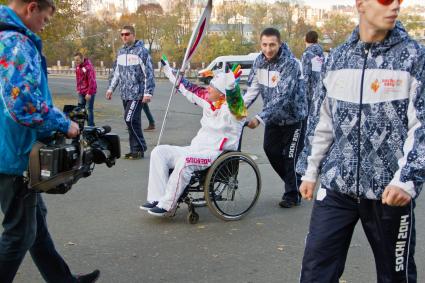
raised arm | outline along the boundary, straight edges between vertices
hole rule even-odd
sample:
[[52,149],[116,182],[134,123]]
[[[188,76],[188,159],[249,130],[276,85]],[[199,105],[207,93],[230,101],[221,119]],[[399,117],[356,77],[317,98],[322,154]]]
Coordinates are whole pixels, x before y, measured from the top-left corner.
[[[201,107],[211,107],[211,103],[208,99],[208,92],[206,88],[202,87],[190,82],[190,81],[183,77],[180,82],[179,89],[178,87],[179,92],[185,96],[189,101]],[[161,61],[162,65],[162,70],[171,83],[175,85],[177,71],[171,68],[167,60],[164,57]]]

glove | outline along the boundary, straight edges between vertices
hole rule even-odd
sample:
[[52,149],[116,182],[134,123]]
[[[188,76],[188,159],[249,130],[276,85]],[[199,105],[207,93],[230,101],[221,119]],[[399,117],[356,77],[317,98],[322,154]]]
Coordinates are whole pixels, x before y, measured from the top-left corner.
[[225,89],[228,90],[233,90],[235,87],[236,85],[236,81],[233,72],[229,72],[225,74]]
[[172,84],[175,84],[176,78],[174,74],[173,70],[169,64],[169,63],[165,55],[163,55],[161,61],[162,67],[161,69],[162,71]]
[[233,64],[232,69],[233,74],[237,84],[239,84],[240,80],[240,77],[242,73],[241,66],[242,65]]

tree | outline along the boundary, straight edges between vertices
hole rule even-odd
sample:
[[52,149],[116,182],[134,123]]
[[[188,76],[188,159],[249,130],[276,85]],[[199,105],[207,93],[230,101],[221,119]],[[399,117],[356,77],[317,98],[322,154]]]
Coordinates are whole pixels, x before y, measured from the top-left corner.
[[102,60],[106,66],[112,66],[113,60],[116,58],[111,56],[115,48],[113,41],[116,39],[115,34],[111,34],[111,32],[115,33],[115,30],[108,28],[105,29],[106,25],[105,22],[98,18],[94,17],[87,17],[82,24],[82,30],[84,35],[80,38],[75,40],[78,50],[91,59],[91,60],[95,65],[99,65]]
[[[186,48],[190,39],[193,27],[191,20],[190,13],[190,9],[188,1],[179,0],[173,2],[173,10],[169,13],[165,14],[165,18],[160,24],[160,28],[162,31],[160,38],[160,43],[162,54],[173,55],[172,60],[178,62],[182,62]],[[153,57],[158,59],[159,56],[154,54]]]
[[40,35],[44,43],[44,52],[47,58],[48,64],[56,63],[57,60],[65,61],[70,63],[74,47],[73,48],[72,43],[65,43],[65,41],[77,36],[78,29],[77,28],[81,20],[81,0],[55,0],[56,8],[55,14],[52,18],[51,22],[44,30]]
[[326,20],[321,30],[324,36],[331,40],[331,47],[337,46],[344,42],[351,33],[355,27],[355,24],[351,21],[349,17],[344,15],[339,14],[335,14],[330,16],[328,20]]
[[277,27],[281,30],[281,34],[282,40],[286,42],[290,40],[293,36],[294,28],[295,24],[293,20],[294,14],[295,8],[294,10],[294,5],[291,4],[292,1],[282,1],[280,0],[273,4],[271,8],[271,24]]
[[303,18],[299,18],[297,23],[295,24],[294,28],[294,32],[293,36],[288,42],[289,47],[296,57],[300,58],[305,49],[305,41],[304,43],[305,36],[308,31],[316,29],[314,27],[305,23]]
[[149,47],[149,51],[151,52],[153,43],[160,37],[161,33],[160,25],[162,21],[166,20],[164,17],[164,13],[162,8],[159,4],[155,4],[149,3],[151,4],[141,5],[139,6],[136,13],[137,15],[137,24],[140,28],[142,32],[142,38],[147,42]]
[[[50,23],[40,35],[44,43],[44,52],[47,58],[48,65],[54,63],[58,60],[65,60],[69,62],[72,59],[68,59],[72,53],[74,48],[73,44],[69,42],[66,42],[66,40],[76,35],[81,13],[81,0],[55,0],[56,8],[57,8],[55,14]],[[0,4],[7,4],[8,0],[0,0]]]
[[414,35],[414,31],[424,29],[425,27],[425,18],[420,15],[413,15],[409,13],[402,13],[399,17],[399,19],[403,24],[406,29],[409,33],[409,34]]
[[266,26],[267,22],[268,8],[266,7],[268,6],[263,3],[258,4],[258,3],[249,6],[247,14],[249,18],[250,23],[253,27],[253,31],[251,41],[254,42],[258,42],[260,35],[262,31]]
[[233,8],[235,4],[232,2],[233,3],[229,3],[218,5],[215,9],[215,11],[217,16],[218,22],[225,24],[228,24],[229,20],[234,16],[234,12],[235,13]]

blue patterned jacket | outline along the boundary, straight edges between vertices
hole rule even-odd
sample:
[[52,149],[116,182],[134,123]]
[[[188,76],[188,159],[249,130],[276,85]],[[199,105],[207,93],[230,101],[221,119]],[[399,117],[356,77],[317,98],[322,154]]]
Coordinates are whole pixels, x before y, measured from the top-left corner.
[[264,55],[260,54],[255,60],[248,79],[248,89],[244,96],[244,100],[247,107],[250,107],[260,94],[264,104],[262,111],[256,116],[264,125],[273,124],[277,125],[294,124],[303,120],[307,114],[307,103],[304,82],[302,78],[300,62],[294,56],[285,43],[282,43],[276,59],[272,61],[267,61]]
[[425,177],[425,49],[409,37],[399,21],[383,42],[373,44],[369,46],[359,40],[359,28],[355,29],[350,38],[343,44],[332,51],[326,62],[320,85],[314,93],[313,106],[308,123],[304,150],[301,154],[297,166],[297,170],[304,180],[316,182],[320,173],[321,184],[324,188],[337,191],[354,197],[370,199],[380,199],[385,187],[390,184],[400,187],[413,197],[417,197],[421,190]]
[[42,53],[42,46],[41,39],[27,28],[13,10],[5,6],[0,6],[0,22],[19,27],[25,31],[25,35],[17,32],[8,30],[0,32],[0,158],[0,173],[14,175],[21,175],[27,169],[29,154],[34,143],[38,138],[48,136],[54,131],[67,132],[71,122],[66,118],[62,112],[53,106],[51,95],[47,83],[47,71],[45,59]]
[[118,85],[122,100],[139,100],[143,98],[143,96],[153,96],[155,85],[154,72],[150,55],[145,47],[143,41],[136,41],[132,46],[125,46],[119,50],[110,82],[109,83],[109,90],[114,90]]
[[314,90],[317,86],[319,82],[320,78],[321,69],[324,62],[324,55],[322,47],[318,44],[312,44],[306,48],[302,56],[301,63],[302,61],[302,69],[305,82],[306,92],[309,108],[309,110],[311,106],[311,102]]

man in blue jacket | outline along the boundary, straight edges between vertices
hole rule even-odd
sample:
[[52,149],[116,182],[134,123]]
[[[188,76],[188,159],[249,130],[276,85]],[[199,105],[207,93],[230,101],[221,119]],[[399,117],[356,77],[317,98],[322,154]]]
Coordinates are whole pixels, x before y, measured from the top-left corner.
[[308,101],[308,109],[310,110],[311,106],[311,102],[314,90],[317,86],[319,82],[320,78],[321,69],[324,61],[324,55],[322,47],[318,43],[318,35],[316,31],[310,31],[306,34],[305,39],[306,48],[303,53],[301,61],[302,63],[302,69],[305,82],[307,99]]
[[142,41],[136,40],[135,30],[133,26],[124,26],[121,31],[121,38],[125,46],[119,50],[117,59],[114,65],[114,69],[106,95],[106,99],[111,100],[114,89],[118,86],[120,91],[124,109],[125,110],[124,117],[129,133],[130,152],[123,157],[129,159],[139,159],[144,157],[144,152],[148,149],[143,134],[141,124],[141,110],[144,103],[150,103],[155,88],[154,73],[150,56]]
[[67,265],[56,250],[47,228],[46,217],[47,210],[40,194],[28,189],[26,180],[23,175],[28,166],[29,155],[33,145],[38,138],[50,136],[55,130],[64,133],[70,138],[75,137],[79,134],[78,125],[65,117],[63,113],[53,106],[52,100],[47,83],[47,72],[45,59],[42,53],[42,44],[40,38],[34,33],[41,32],[55,11],[55,6],[53,0],[11,0],[8,7],[0,5],[0,64],[0,155],[2,160],[0,164],[0,205],[4,216],[2,224],[3,230],[0,239],[0,282],[5,283],[12,282],[25,255],[28,250],[46,282],[93,282],[99,277],[99,271],[95,271],[89,274],[77,277],[72,275]]
[[263,148],[273,168],[285,183],[285,191],[279,205],[284,208],[288,208],[299,205],[301,200],[298,190],[300,183],[300,178],[295,171],[295,166],[298,155],[302,148],[303,134],[303,122],[307,114],[307,103],[304,84],[299,61],[293,55],[286,44],[281,42],[279,31],[273,28],[263,30],[260,37],[262,53],[255,60],[248,79],[248,88],[243,100],[249,108],[260,94],[264,105],[262,111],[250,121],[248,127],[256,128],[261,122],[265,127]]
[[357,0],[356,4],[360,18],[359,25],[345,43],[332,50],[325,64],[320,84],[314,93],[313,104],[305,140],[306,145],[297,164],[297,171],[303,175],[300,190],[304,198],[311,200],[320,174],[320,185],[314,205],[302,265],[301,282],[338,282],[343,273],[348,250],[356,223],[360,220],[375,257],[378,282],[416,282],[417,278],[414,258],[415,244],[415,232],[414,199],[419,195],[425,179],[425,49],[411,39],[401,24],[396,21],[400,8],[400,0]]

